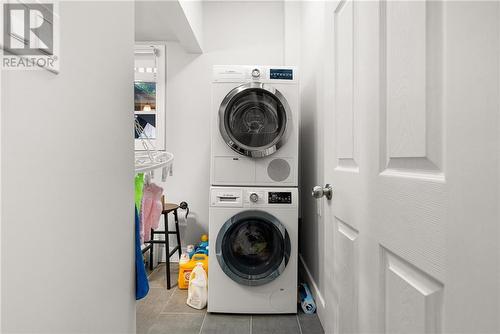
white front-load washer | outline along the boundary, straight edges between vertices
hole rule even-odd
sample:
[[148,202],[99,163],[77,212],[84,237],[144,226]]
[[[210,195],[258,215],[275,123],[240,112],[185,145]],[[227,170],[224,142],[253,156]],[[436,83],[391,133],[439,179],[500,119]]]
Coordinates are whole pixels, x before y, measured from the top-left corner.
[[211,243],[209,250],[208,305],[208,312],[233,313],[297,313],[298,214],[298,188],[212,187],[210,197],[209,239]]
[[277,186],[292,187],[298,185],[299,118],[299,100],[298,71],[295,67],[275,66],[239,66],[214,66],[213,71],[211,133],[211,185],[224,186]]

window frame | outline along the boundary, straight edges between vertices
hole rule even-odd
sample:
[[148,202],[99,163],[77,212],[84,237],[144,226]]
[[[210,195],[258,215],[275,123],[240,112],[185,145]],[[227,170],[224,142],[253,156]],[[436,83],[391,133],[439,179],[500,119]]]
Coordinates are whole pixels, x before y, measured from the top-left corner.
[[[147,47],[152,47],[158,50],[156,57],[157,70],[156,77],[156,108],[155,112],[156,118],[155,130],[156,134],[156,138],[150,140],[158,151],[166,151],[166,57],[166,43],[158,42],[137,42],[136,40],[134,48],[134,66],[135,64],[135,54],[137,50],[145,49]],[[141,139],[134,139],[135,151],[145,151]],[[151,112],[146,112],[136,111],[134,106],[134,119],[136,114],[151,114]],[[134,83],[135,81],[135,69],[134,72]]]

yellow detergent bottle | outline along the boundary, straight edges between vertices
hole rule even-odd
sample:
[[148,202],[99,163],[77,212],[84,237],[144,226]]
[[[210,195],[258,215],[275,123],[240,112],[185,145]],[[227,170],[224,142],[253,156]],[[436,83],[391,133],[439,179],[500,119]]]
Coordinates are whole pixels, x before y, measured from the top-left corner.
[[178,285],[179,289],[188,289],[189,283],[189,278],[192,271],[195,267],[197,263],[202,263],[203,267],[208,276],[208,256],[204,254],[194,254],[189,262],[179,262],[179,266]]

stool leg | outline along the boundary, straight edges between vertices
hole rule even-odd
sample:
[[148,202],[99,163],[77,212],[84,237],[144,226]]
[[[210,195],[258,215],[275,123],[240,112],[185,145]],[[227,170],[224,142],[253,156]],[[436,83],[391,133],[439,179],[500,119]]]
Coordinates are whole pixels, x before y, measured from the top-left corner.
[[[154,243],[150,243],[149,256],[149,267],[152,272],[153,269],[153,255]],[[154,235],[155,234],[151,233],[151,240],[154,240]]]
[[178,209],[174,210],[174,214],[175,222],[176,234],[178,247],[179,261],[182,253],[181,247],[181,243],[179,227],[179,224],[177,210]]
[[164,232],[165,230],[165,245],[166,265],[166,271],[167,287],[168,291],[171,287],[170,268],[169,245],[168,220],[168,216],[166,213],[164,216],[164,221],[165,227]]

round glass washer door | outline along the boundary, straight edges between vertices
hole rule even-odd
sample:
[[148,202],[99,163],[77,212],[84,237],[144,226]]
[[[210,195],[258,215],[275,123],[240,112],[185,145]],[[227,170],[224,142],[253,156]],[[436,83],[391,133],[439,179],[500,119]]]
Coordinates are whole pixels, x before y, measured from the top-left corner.
[[237,214],[225,222],[218,234],[216,242],[216,254],[218,262],[225,274],[238,283],[251,286],[263,285],[275,279],[284,271],[290,256],[290,240],[286,229],[278,219],[266,212],[254,210],[249,210]]
[[284,96],[272,86],[256,82],[252,82],[235,87],[223,100],[219,109],[219,129],[225,143],[239,154],[252,157],[264,157],[272,154],[285,144],[292,121],[290,108]]

